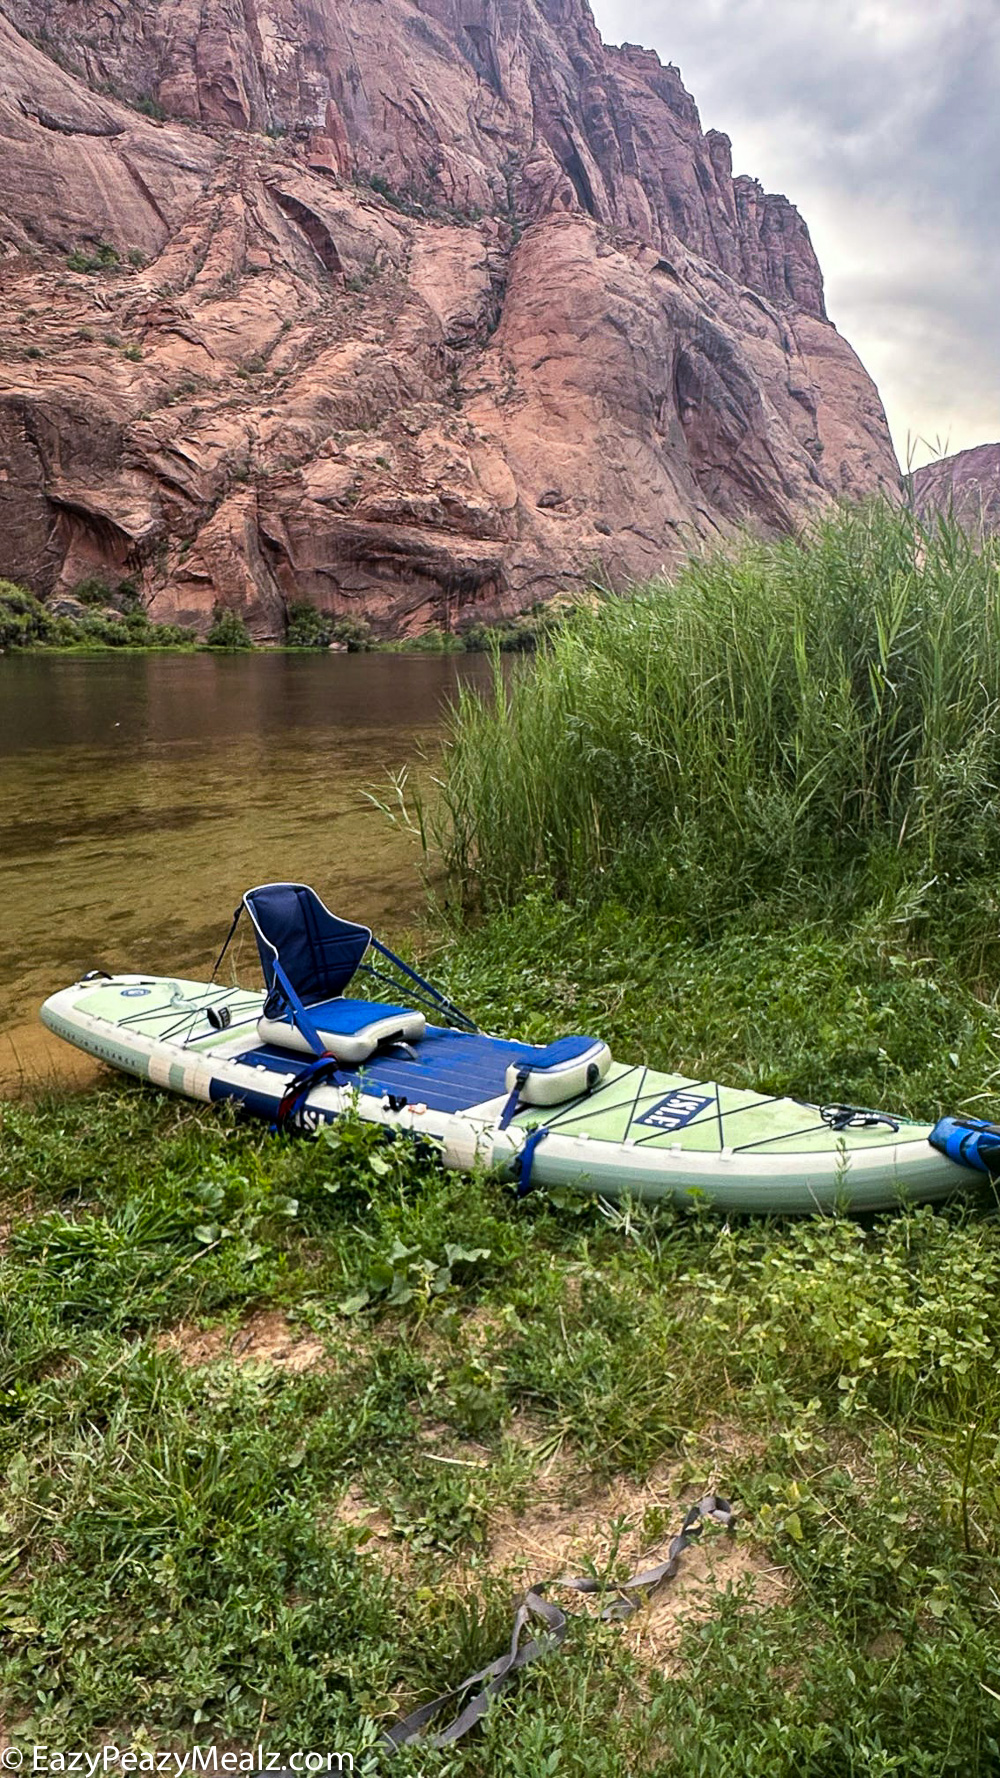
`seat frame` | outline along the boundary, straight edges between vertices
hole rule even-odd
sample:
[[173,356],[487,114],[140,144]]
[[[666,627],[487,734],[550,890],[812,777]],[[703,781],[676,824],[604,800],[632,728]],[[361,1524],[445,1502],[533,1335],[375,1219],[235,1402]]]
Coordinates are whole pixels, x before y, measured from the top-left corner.
[[282,882],[254,886],[243,894],[242,903],[250,917],[255,933],[265,984],[271,992],[278,988],[286,1005],[293,1026],[298,1029],[317,1057],[326,1053],[326,1047],[304,1001],[289,977],[281,961],[277,946],[261,926],[254,903],[254,897],[269,889],[284,889],[308,895],[329,919],[345,928],[345,939],[353,933],[365,941],[356,964],[331,991],[322,995],[322,1001],[336,996],[337,990],[346,987],[360,965],[373,939],[371,929],[358,923],[343,921],[328,908],[316,891],[308,885]]
[[[374,935],[369,927],[334,915],[314,889],[302,883],[282,883],[260,884],[245,892],[234,915],[233,925],[213,970],[214,979],[242,912],[246,910],[253,926],[266,987],[280,994],[293,1025],[317,1056],[327,1053],[306,997],[297,989],[280,957],[278,946],[263,928],[253,900],[268,890],[284,889],[309,898],[321,915],[341,929],[345,945],[354,937],[360,946],[355,961],[334,977],[312,1004],[316,1005],[341,995],[359,969],[399,993],[400,983],[366,958],[375,951],[413,984],[417,991],[412,997],[459,1029],[478,1033],[478,1024]],[[373,1008],[383,1003],[372,1001]]]

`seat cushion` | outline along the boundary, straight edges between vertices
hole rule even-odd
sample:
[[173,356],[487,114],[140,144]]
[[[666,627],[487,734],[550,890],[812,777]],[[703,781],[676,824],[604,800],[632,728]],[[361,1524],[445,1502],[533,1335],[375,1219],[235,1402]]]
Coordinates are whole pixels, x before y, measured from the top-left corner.
[[[426,1023],[425,1014],[400,1006],[389,1006],[370,1001],[338,997],[307,1008],[309,1015],[326,1050],[338,1060],[349,1065],[357,1065],[372,1055],[378,1047],[392,1041],[417,1042],[425,1035]],[[265,1013],[258,1022],[258,1034],[263,1042],[309,1055],[314,1053],[309,1041],[294,1025],[288,1012],[273,1019]]]
[[520,1075],[520,1102],[526,1105],[550,1105],[564,1102],[592,1090],[604,1077],[610,1065],[612,1053],[603,1041],[584,1036],[570,1036],[539,1049],[523,1065],[511,1064],[506,1071],[507,1091],[512,1093]]

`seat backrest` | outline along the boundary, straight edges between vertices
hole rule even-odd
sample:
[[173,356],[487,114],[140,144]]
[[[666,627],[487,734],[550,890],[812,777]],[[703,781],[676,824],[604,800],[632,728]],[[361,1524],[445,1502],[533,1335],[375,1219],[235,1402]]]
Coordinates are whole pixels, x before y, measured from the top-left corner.
[[307,1006],[343,993],[368,949],[373,934],[367,927],[341,919],[330,912],[314,890],[302,884],[276,883],[255,887],[244,894],[243,901],[253,924],[267,991],[274,989],[276,961],[303,1003]]

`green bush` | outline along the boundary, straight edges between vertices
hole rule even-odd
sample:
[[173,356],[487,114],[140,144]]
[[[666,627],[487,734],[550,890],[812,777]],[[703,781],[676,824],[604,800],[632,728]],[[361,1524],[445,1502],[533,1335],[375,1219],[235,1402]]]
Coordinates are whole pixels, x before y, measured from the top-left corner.
[[367,619],[350,617],[336,618],[307,602],[289,606],[286,633],[286,645],[293,648],[324,649],[335,643],[345,644],[349,652],[367,652],[373,645],[373,633]]
[[241,616],[231,608],[216,604],[213,610],[213,621],[205,640],[209,648],[226,651],[249,650],[253,645],[249,633]]
[[496,625],[474,624],[461,632],[461,640],[468,653],[484,653],[496,648],[502,652],[525,653],[533,652],[547,627],[544,620],[536,622],[523,619],[500,623]]
[[286,643],[288,647],[308,649],[323,649],[328,647],[333,637],[334,624],[329,615],[307,602],[289,606],[287,618]]
[[117,615],[98,609],[88,609],[78,618],[52,615],[41,601],[25,589],[0,579],[0,648],[191,648],[195,642],[191,633],[177,626],[153,623],[141,604],[139,589],[132,580],[122,581],[114,594],[100,577],[90,577],[77,585],[74,595],[88,607],[115,606]]
[[73,597],[86,606],[105,606],[110,602],[112,595],[111,590],[107,582],[98,576],[90,576],[79,581],[73,590]]
[[407,637],[391,645],[393,653],[448,654],[465,652],[465,640],[453,631],[443,630],[439,628],[429,628],[416,635]]
[[0,580],[0,649],[29,647],[52,640],[55,630],[54,621],[39,600],[28,591],[5,580]]
[[67,266],[73,271],[89,273],[116,268],[120,263],[121,257],[117,249],[108,242],[99,242],[92,249],[78,248],[72,251],[67,258]]
[[346,644],[348,652],[367,652],[373,647],[373,635],[371,627],[366,619],[346,617],[335,621],[331,628],[331,640]]
[[514,903],[528,880],[541,879],[569,898],[623,894],[708,932],[755,901],[798,911],[860,908],[885,899],[925,912],[945,894],[982,902],[980,925],[996,925],[991,889],[1000,794],[1000,541],[979,549],[952,523],[923,528],[907,510],[877,506],[843,511],[799,539],[746,543],[736,557],[691,562],[674,582],[656,582],[627,599],[607,597],[555,633],[533,663],[496,676],[492,696],[462,690],[445,748],[443,842],[445,857],[466,898],[494,906]]

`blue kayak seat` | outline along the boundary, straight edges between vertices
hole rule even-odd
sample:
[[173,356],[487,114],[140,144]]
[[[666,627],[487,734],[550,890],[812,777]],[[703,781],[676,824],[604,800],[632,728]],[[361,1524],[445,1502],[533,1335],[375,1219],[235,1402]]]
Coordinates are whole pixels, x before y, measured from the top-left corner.
[[364,1000],[344,999],[344,991],[362,963],[373,937],[370,928],[335,916],[311,887],[293,883],[272,883],[251,888],[241,898],[253,925],[268,997],[258,1029],[262,1039],[302,1053],[319,1055],[327,1051],[346,1063],[362,1062],[380,1046],[392,1041],[414,1042],[423,1036],[427,1025],[423,1013]]

